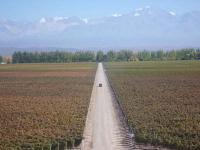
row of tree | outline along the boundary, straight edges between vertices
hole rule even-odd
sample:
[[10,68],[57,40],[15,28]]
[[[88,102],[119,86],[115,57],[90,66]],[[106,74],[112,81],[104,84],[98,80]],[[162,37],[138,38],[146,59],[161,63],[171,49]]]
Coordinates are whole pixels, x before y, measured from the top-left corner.
[[58,63],[75,62],[84,62],[95,61],[95,52],[91,51],[87,51],[71,52],[58,51],[52,52],[22,52],[18,51],[20,52],[14,52],[14,54],[12,56],[12,62],[15,63]]
[[148,61],[151,60],[191,60],[200,59],[200,49],[181,49],[183,50],[179,50],[163,51],[163,50],[148,52],[150,51],[146,51],[138,52],[135,57],[136,57],[140,60]]
[[161,50],[155,51],[151,51],[143,50],[145,51],[134,52],[129,50],[113,51],[109,51],[106,53],[105,54],[101,51],[97,52],[97,55],[96,60],[99,61],[147,61],[166,60],[193,60],[200,59],[200,49],[184,49],[180,50],[176,50],[166,51]]
[[161,60],[191,60],[200,59],[200,49],[184,49],[180,50],[176,50],[166,51],[161,50],[157,51],[151,51],[143,50],[145,51],[134,52],[130,50],[112,51],[105,52],[101,51],[96,52],[92,51],[86,51],[66,52],[62,51],[48,52],[19,52],[21,51],[15,52],[12,56],[12,62],[15,63],[56,63],[77,62],[82,62],[103,61],[149,61],[154,60],[152,61]]

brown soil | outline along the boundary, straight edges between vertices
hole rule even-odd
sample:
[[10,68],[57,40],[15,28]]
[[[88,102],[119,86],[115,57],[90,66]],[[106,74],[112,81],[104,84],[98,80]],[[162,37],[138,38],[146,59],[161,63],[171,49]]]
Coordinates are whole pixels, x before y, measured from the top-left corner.
[[18,72],[18,71],[16,72],[0,72],[0,77],[28,77],[26,78],[31,77],[83,77],[87,76],[91,74],[91,72],[87,71],[88,72],[84,71],[76,72],[71,71],[53,72],[32,72],[22,71]]

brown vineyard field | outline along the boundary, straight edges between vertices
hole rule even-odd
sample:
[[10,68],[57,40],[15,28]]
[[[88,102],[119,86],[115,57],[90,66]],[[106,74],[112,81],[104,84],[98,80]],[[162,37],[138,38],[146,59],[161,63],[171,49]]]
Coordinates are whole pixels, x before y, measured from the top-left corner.
[[0,65],[0,150],[19,149],[27,149],[31,148],[38,149],[42,147],[47,150],[51,148],[43,146],[41,146],[55,143],[59,141],[68,141],[72,139],[80,139],[82,136],[89,104],[95,73],[97,65],[94,63],[71,63],[67,64],[27,64],[5,65]]
[[106,63],[104,64],[107,70],[107,74],[109,75],[109,79],[117,95],[128,120],[128,122],[135,134],[137,142],[142,142],[162,145],[182,150],[186,149],[195,150],[200,149],[200,61],[159,61],[155,62],[130,62]]

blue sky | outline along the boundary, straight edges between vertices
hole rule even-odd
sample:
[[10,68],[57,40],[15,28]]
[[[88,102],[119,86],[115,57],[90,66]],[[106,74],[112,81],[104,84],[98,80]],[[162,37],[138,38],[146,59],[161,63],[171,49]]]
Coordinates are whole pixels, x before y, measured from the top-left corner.
[[111,15],[115,13],[124,13],[132,11],[136,8],[143,7],[149,5],[153,7],[160,8],[168,10],[172,10],[178,13],[182,13],[191,11],[196,10],[200,10],[200,0],[0,0],[1,3],[0,8],[0,19],[5,19],[19,21],[27,20],[28,21],[38,20],[42,17],[65,16],[75,16],[93,18],[107,16]]

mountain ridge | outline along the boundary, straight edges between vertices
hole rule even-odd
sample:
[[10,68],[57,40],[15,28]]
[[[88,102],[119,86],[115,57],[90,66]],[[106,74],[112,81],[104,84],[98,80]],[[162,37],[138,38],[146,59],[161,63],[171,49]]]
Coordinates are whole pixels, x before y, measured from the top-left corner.
[[78,49],[84,49],[94,47],[101,49],[102,48],[138,48],[142,49],[155,48],[161,48],[168,47],[172,48],[195,47],[200,47],[200,30],[199,26],[200,22],[200,11],[194,11],[183,14],[178,14],[173,10],[165,10],[148,6],[136,9],[129,13],[122,14],[116,13],[107,17],[97,18],[82,18],[74,16],[70,17],[44,17],[37,21],[31,22],[20,22],[4,20],[0,20],[0,47],[72,47]]

